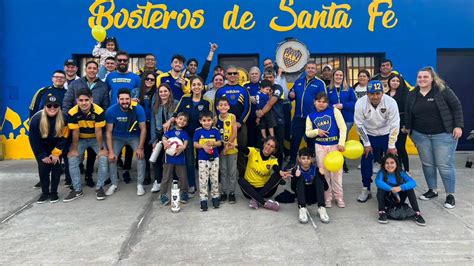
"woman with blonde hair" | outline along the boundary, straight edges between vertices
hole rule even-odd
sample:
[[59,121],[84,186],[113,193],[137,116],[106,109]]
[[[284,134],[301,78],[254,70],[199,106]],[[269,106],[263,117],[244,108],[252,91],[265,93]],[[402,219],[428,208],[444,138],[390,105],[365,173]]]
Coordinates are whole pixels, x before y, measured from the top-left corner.
[[438,196],[437,189],[437,171],[439,171],[447,196],[443,207],[451,209],[455,207],[455,201],[454,194],[455,190],[456,174],[455,163],[454,158],[458,140],[462,135],[462,130],[464,126],[462,108],[460,101],[455,94],[438,75],[432,67],[425,67],[418,71],[417,80],[417,85],[408,95],[405,111],[406,113],[405,126],[416,146],[422,163],[422,168],[429,190],[420,197],[421,200],[429,200]]
[[44,108],[31,117],[30,124],[29,141],[37,162],[41,185],[42,193],[37,203],[45,203],[49,198],[52,203],[59,201],[57,190],[60,178],[61,170],[60,157],[64,148],[69,132],[62,112],[60,108],[60,101],[50,93],[47,97]]

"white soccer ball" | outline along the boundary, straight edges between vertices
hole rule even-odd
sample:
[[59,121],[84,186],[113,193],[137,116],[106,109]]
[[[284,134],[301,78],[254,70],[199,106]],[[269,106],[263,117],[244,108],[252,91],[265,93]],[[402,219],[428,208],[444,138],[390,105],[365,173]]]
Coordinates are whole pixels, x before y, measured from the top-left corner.
[[173,138],[169,138],[168,141],[170,145],[170,147],[166,150],[166,154],[170,156],[174,156],[177,148],[182,146],[183,144],[182,140],[176,137],[171,137]]

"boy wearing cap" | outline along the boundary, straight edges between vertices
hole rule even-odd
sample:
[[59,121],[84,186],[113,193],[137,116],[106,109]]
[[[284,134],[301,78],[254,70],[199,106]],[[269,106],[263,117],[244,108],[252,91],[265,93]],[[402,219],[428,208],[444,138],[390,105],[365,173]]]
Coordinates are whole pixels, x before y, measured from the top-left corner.
[[359,202],[365,202],[371,198],[370,185],[372,183],[373,159],[373,154],[378,152],[396,154],[397,152],[395,145],[399,131],[399,126],[400,120],[398,106],[395,100],[391,97],[383,93],[383,84],[378,80],[371,80],[367,86],[367,95],[362,97],[357,101],[355,106],[354,121],[364,146],[364,153],[361,159],[361,171],[363,187],[362,192],[358,199]]

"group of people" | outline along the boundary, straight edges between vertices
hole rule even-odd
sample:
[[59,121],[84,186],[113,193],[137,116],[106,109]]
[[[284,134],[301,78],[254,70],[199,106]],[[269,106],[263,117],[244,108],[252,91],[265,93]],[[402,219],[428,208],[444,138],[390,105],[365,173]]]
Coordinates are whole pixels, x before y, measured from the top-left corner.
[[[129,184],[133,154],[137,162],[137,196],[145,195],[145,185],[152,185],[150,191],[160,194],[161,205],[169,205],[171,182],[178,179],[181,203],[186,203],[198,190],[201,211],[207,211],[209,199],[214,209],[224,202],[236,203],[235,192],[237,184],[253,209],[261,207],[277,211],[280,203],[270,199],[284,179],[290,181],[298,202],[300,223],[308,222],[307,204],[318,204],[318,213],[322,222],[330,222],[326,208],[332,208],[333,198],[337,206],[344,209],[343,173],[348,171],[347,166],[336,172],[328,171],[324,165],[324,157],[333,150],[343,151],[349,130],[355,124],[364,148],[361,160],[362,192],[356,200],[364,203],[372,197],[371,188],[374,163],[381,164],[375,179],[379,209],[379,222],[387,223],[385,197],[395,193],[403,203],[407,197],[415,213],[415,223],[426,225],[419,209],[414,191],[416,184],[409,174],[409,161],[405,147],[407,136],[411,136],[418,150],[429,190],[418,198],[427,200],[437,197],[437,170],[441,176],[446,192],[445,208],[455,208],[455,181],[454,152],[463,127],[462,109],[458,99],[430,66],[418,71],[416,87],[411,90],[401,75],[394,71],[390,60],[382,60],[381,73],[371,78],[369,71],[361,70],[358,75],[358,82],[351,87],[343,70],[323,65],[321,78],[317,76],[317,64],[313,61],[307,61],[304,73],[289,91],[283,70],[274,65],[272,59],[265,59],[263,74],[256,65],[249,70],[250,82],[240,86],[237,66],[215,67],[211,82],[206,84],[216,46],[213,42],[202,69],[198,74],[198,60],[190,59],[186,62],[183,55],[172,55],[169,72],[158,71],[155,56],[150,54],[145,57],[145,65],[137,74],[129,71],[130,55],[119,49],[116,38],[109,38],[94,47],[93,53],[100,60],[86,62],[84,77],[77,77],[78,66],[75,60],[67,59],[62,70],[53,71],[52,85],[41,88],[34,96],[30,108],[30,143],[37,160],[42,194],[37,203],[58,201],[58,187],[62,160],[65,167],[66,185],[71,186],[71,192],[62,201],[67,202],[83,197],[81,174],[86,150],[85,183],[95,188],[97,200],[103,200],[117,192],[119,184],[118,166],[123,167],[122,180]],[[153,150],[163,148],[155,163],[148,162]],[[282,149],[286,134],[291,136],[290,151]],[[98,177],[96,183],[92,178],[96,159],[98,163]],[[291,117],[292,101],[296,109]],[[306,148],[300,148],[304,137]]]

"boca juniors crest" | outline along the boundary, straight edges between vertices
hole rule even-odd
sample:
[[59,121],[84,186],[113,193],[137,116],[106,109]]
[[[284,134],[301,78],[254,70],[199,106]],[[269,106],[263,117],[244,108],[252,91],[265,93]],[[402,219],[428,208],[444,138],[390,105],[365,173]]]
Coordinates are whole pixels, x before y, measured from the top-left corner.
[[325,131],[329,131],[331,127],[332,121],[331,117],[329,115],[325,115],[321,117],[317,117],[313,122],[319,130],[320,129],[321,129]]

